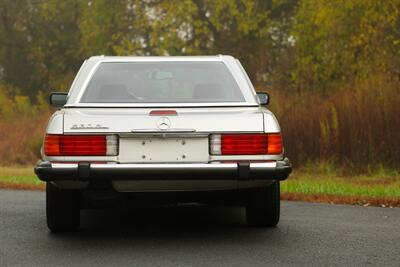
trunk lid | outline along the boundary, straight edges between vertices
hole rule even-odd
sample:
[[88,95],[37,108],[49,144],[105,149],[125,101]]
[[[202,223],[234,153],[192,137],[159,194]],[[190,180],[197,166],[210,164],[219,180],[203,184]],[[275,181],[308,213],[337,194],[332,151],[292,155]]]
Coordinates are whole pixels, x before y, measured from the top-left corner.
[[163,110],[158,108],[69,108],[64,110],[64,133],[124,133],[154,131],[161,131],[160,129],[166,128],[172,131],[220,132],[264,132],[263,115],[259,107],[232,107],[230,108],[166,108],[169,110],[176,110],[177,116],[165,115],[148,115],[152,110]]

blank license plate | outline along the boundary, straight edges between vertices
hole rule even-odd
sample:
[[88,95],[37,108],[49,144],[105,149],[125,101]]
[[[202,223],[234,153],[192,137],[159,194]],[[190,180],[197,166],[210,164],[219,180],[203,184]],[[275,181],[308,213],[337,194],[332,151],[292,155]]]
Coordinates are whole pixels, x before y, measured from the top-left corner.
[[170,162],[208,162],[209,153],[208,146],[208,138],[157,138],[154,137],[150,138],[120,138],[120,161],[159,163]]

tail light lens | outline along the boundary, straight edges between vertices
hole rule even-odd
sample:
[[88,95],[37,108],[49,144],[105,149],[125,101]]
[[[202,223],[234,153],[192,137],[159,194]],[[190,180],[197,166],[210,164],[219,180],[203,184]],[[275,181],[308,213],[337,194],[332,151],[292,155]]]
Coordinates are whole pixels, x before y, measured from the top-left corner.
[[174,116],[178,115],[176,110],[153,110],[151,111],[150,111],[149,115],[152,116]]
[[118,154],[118,139],[116,135],[46,135],[44,143],[44,151],[45,155],[50,156],[112,156]]
[[274,155],[278,154],[282,154],[282,138],[280,133],[268,133],[264,134],[232,134],[212,135],[210,139],[210,150],[211,154],[216,155],[263,155],[270,154]]

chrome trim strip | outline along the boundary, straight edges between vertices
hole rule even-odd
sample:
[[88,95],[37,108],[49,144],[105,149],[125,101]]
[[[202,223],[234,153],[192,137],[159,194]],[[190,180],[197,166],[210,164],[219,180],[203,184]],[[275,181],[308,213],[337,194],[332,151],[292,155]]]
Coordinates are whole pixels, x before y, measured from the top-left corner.
[[[92,163],[90,166],[91,169],[96,170],[123,170],[136,169],[144,171],[148,170],[153,172],[155,169],[169,171],[180,171],[178,170],[186,171],[188,170],[199,171],[203,170],[208,171],[235,171],[239,168],[237,163],[220,163],[222,164],[214,163],[213,164],[207,163],[191,163],[169,164],[149,164],[145,163],[137,164],[117,164],[113,163],[109,164],[99,163]],[[278,164],[274,161],[269,162],[258,162],[250,163],[250,170],[259,171],[267,169],[274,169]],[[51,166],[55,169],[77,169],[79,164],[75,163],[52,163]]]
[[78,164],[76,163],[51,163],[51,167],[55,169],[65,169],[74,170],[78,168]]
[[163,133],[161,134],[168,133],[188,133],[196,132],[196,130],[195,129],[183,128],[171,128],[163,130],[158,129],[154,128],[151,128],[147,129],[132,129],[131,132],[134,133],[156,133],[158,134]]
[[159,108],[166,107],[171,108],[194,107],[258,107],[258,104],[253,104],[246,102],[224,102],[190,103],[82,103],[78,103],[70,104],[66,104],[63,108],[72,108],[76,107],[83,108],[99,108],[106,107],[115,108],[128,107],[135,108],[133,107],[152,108]]
[[185,171],[189,170],[196,171],[203,171],[201,170],[209,171],[211,170],[216,171],[220,170],[221,171],[237,171],[237,163],[230,163],[228,164],[92,164],[90,169],[99,170],[116,170],[114,169],[122,170],[137,169],[143,171],[153,171],[156,169],[162,171],[162,170],[169,171]]
[[205,133],[191,132],[132,132],[130,133],[121,133],[120,136],[122,138],[136,138],[141,137],[141,138],[145,137],[147,138],[152,137],[173,138],[208,138],[209,134]]
[[276,161],[273,161],[269,162],[263,162],[255,163],[257,162],[250,163],[250,169],[253,170],[262,170],[270,168],[276,168],[277,164]]

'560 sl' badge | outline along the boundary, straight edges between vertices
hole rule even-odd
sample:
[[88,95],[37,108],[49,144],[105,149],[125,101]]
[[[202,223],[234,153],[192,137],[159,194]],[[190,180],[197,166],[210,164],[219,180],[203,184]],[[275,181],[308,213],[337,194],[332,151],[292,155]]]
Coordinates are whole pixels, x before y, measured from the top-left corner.
[[101,124],[75,124],[69,129],[73,130],[82,129],[109,129],[109,127],[102,126]]
[[157,122],[157,127],[161,130],[166,130],[170,128],[171,124],[170,120],[166,117],[161,117]]

